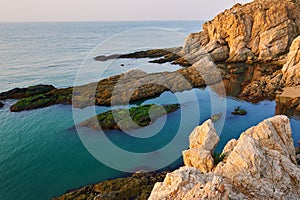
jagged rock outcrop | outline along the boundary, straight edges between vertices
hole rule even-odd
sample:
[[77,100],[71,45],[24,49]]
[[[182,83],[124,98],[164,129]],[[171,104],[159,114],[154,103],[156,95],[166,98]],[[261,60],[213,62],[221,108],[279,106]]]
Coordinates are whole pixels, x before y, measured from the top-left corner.
[[201,172],[205,173],[209,172],[213,169],[214,165],[214,160],[212,156],[212,154],[215,148],[219,141],[219,138],[211,120],[207,120],[202,126],[196,127],[189,137],[190,147],[190,149],[183,152],[184,165],[188,166],[198,168]]
[[216,61],[222,61],[227,59],[228,62],[261,61],[268,61],[281,59],[281,55],[286,54],[292,42],[300,33],[300,3],[296,0],[256,0],[245,5],[237,4],[232,8],[221,13],[212,20],[207,22],[203,26],[203,32],[191,34],[186,40],[183,49],[183,54],[197,54],[198,51],[204,51],[211,54],[212,58]]
[[[289,119],[285,116],[276,116],[265,120],[256,126],[249,129],[242,134],[238,140],[231,140],[225,147],[223,151],[226,155],[225,159],[213,168],[212,172],[207,173],[203,173],[198,169],[186,166],[168,174],[163,183],[156,183],[148,200],[161,199],[179,199],[276,199],[300,199],[300,169],[296,162],[296,156]],[[206,134],[214,130],[210,129],[206,131]],[[199,133],[199,138],[203,135]]]
[[[272,100],[276,98],[277,103],[290,102],[295,102],[292,104],[288,104],[288,110],[292,110],[292,109],[297,107],[299,105],[295,105],[296,100],[294,94],[289,98],[289,96],[281,94],[285,87],[295,87],[300,85],[300,35],[292,42],[289,52],[287,56],[287,60],[282,69],[278,70],[270,75],[260,76],[258,80],[253,81],[244,88],[239,97],[249,100],[254,99],[272,99]],[[286,112],[281,112],[284,114],[289,114]],[[276,109],[279,111],[284,109]],[[285,99],[290,98],[287,100]]]

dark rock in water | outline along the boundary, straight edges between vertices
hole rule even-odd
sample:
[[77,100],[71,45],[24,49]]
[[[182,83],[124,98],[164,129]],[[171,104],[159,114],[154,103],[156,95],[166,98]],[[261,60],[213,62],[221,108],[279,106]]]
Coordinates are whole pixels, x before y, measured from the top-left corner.
[[[130,130],[139,128],[147,126],[155,120],[160,117],[164,115],[175,111],[179,108],[179,104],[174,104],[162,106],[158,106],[153,104],[149,105],[145,105],[131,108],[129,110],[125,109],[117,109],[105,112],[100,114],[81,123],[80,122],[80,126],[92,128],[98,130],[110,130],[115,129]],[[151,115],[151,119],[150,116],[148,116]],[[128,114],[129,111],[129,116]]]
[[124,67],[126,65],[122,64],[120,66]]
[[112,59],[130,59],[149,58],[157,58],[162,57],[166,55],[168,55],[176,50],[177,52],[182,49],[180,47],[176,47],[177,48],[154,49],[149,50],[134,52],[135,53],[123,54],[118,54],[106,56],[98,56],[94,58],[97,61],[106,61]]
[[247,113],[247,111],[243,109],[239,108],[241,107],[236,107],[232,113],[234,115],[246,115]]
[[91,199],[99,200],[106,199],[113,200],[128,199],[133,199],[146,200],[150,195],[152,189],[155,183],[163,181],[165,177],[167,172],[163,172],[159,173],[138,173],[134,174],[130,177],[126,178],[121,178],[107,181],[93,185],[90,185],[77,190],[72,191],[59,197],[54,198],[51,200],[68,200],[72,199],[73,200]]
[[4,105],[1,101],[0,103],[0,107],[1,109]]
[[114,59],[118,59],[121,55],[117,54],[113,55],[105,56],[104,55],[98,56],[94,58],[96,61],[106,61]]
[[16,88],[6,92],[0,93],[0,100],[13,99],[17,99],[24,98],[32,96],[46,93],[56,89],[54,86],[50,85],[37,85],[35,86],[31,86],[27,88]]
[[[105,61],[113,59],[131,59],[150,58],[158,58],[160,59],[148,61],[151,63],[156,63],[161,64],[169,62],[173,64],[178,64],[184,66],[191,66],[191,64],[188,64],[179,59],[181,58],[181,57],[179,53],[182,49],[181,47],[173,47],[175,48],[155,49],[140,51],[136,52],[127,54],[118,54],[105,56],[105,55],[98,56],[94,58],[97,61]],[[125,65],[120,65],[123,66]]]
[[20,111],[36,109],[45,107],[53,105],[60,104],[68,105],[72,104],[72,88],[68,88],[64,89],[56,89],[44,94],[41,94],[24,98],[18,101],[18,102],[9,108],[13,112],[20,112]]

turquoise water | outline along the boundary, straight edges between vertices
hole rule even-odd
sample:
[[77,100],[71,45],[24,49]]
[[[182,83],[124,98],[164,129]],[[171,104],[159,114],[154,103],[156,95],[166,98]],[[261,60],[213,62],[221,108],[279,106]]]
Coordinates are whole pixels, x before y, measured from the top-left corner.
[[[96,150],[107,153],[113,163],[133,171],[143,169],[150,170],[158,161],[162,163],[170,157],[177,158],[167,167],[174,168],[181,164],[180,152],[188,147],[188,136],[195,126],[210,118],[211,112],[210,89],[193,89],[193,90],[179,93],[183,100],[181,105],[190,116],[199,111],[199,118],[188,117],[181,119],[182,114],[180,110],[168,115],[166,124],[160,131],[159,127],[165,118],[160,118],[150,126],[150,130],[158,130],[158,134],[151,136],[147,135],[143,139],[126,135],[119,131],[111,131],[101,134],[89,129],[80,130],[79,135],[74,127],[73,113],[71,106],[54,106],[42,109],[17,113],[9,113],[9,106],[14,100],[5,101],[6,105],[0,112],[0,200],[17,199],[33,200],[38,199],[48,199],[80,186],[128,175],[128,174],[111,168],[100,162],[89,153],[90,149],[85,147],[81,139],[94,142],[100,139]],[[23,87],[40,83],[53,84],[57,87],[73,86],[76,73],[88,53],[99,43],[113,34],[134,28],[153,27],[171,28],[181,32],[186,35],[190,32],[199,31],[201,22],[113,22],[108,23],[40,23],[18,24],[0,24],[0,92],[17,87]],[[227,107],[224,130],[222,128],[221,141],[217,149],[219,152],[227,141],[233,138],[238,138],[240,133],[264,119],[273,116],[275,111],[275,103],[267,100],[256,105],[227,97],[226,102]],[[113,150],[107,149],[108,145],[102,142],[106,136],[117,146],[130,152],[141,153],[156,151],[154,155],[134,160],[119,156]],[[166,92],[158,97],[143,102],[143,104],[156,103],[166,104],[179,102],[171,92]],[[115,74],[147,63],[146,59],[140,60],[122,60],[128,68],[114,67],[107,75]],[[185,128],[180,132],[179,138],[167,152],[160,149],[169,144],[175,138],[179,124],[182,119]],[[295,141],[300,140],[300,122],[291,118]],[[230,112],[237,106],[241,106],[248,111],[247,116],[233,116]],[[82,110],[74,109],[80,114],[81,120],[91,117],[90,107]],[[195,95],[200,108],[196,110],[194,106],[192,95]],[[96,107],[96,113],[107,111],[108,107]],[[86,78],[93,74],[93,70],[87,72]],[[172,37],[164,42],[171,44]],[[157,72],[161,66],[155,64]],[[184,41],[175,41],[180,45]],[[171,66],[175,70],[179,66]],[[91,82],[87,78],[85,82]],[[144,133],[150,134],[149,130]]]

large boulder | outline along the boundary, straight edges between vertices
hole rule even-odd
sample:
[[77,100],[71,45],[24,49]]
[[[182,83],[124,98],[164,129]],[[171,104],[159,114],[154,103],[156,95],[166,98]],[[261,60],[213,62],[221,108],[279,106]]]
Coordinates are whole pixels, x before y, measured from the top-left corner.
[[167,200],[180,199],[300,199],[300,169],[296,162],[296,156],[289,119],[285,116],[277,116],[265,120],[256,126],[249,129],[242,134],[238,140],[231,140],[225,147],[223,151],[226,156],[223,161],[213,168],[212,172],[206,173],[198,169],[187,166],[168,174],[163,183],[156,183],[149,199],[163,199]]
[[198,51],[204,51],[211,54],[215,61],[222,61],[227,59],[228,62],[255,61],[267,61],[281,59],[280,56],[287,53],[292,41],[300,34],[300,14],[300,5],[298,0],[256,0],[245,5],[237,4],[232,8],[221,13],[212,20],[207,22],[203,26],[203,31],[199,33],[192,33],[186,40],[183,50],[183,54],[197,54]]

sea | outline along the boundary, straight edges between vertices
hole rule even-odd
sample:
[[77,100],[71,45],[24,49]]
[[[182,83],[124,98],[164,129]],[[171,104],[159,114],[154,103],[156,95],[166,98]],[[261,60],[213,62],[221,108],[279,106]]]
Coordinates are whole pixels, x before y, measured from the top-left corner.
[[[168,91],[158,96],[138,103],[144,105],[153,103],[161,105],[173,103],[180,103],[180,110],[160,118],[147,127],[128,133],[119,130],[102,132],[76,126],[80,122],[102,112],[109,111],[110,107],[97,106],[80,109],[67,105],[57,105],[41,109],[16,113],[9,112],[9,107],[17,100],[6,100],[4,108],[0,110],[0,200],[43,200],[58,196],[68,191],[82,186],[116,178],[129,176],[131,172],[141,171],[164,170],[172,170],[182,165],[181,151],[188,148],[188,136],[195,127],[210,118],[212,114],[218,114],[218,109],[223,112],[221,119],[216,124],[216,128],[221,139],[216,151],[221,151],[228,140],[238,138],[241,133],[250,127],[269,117],[274,116],[276,103],[272,101],[264,101],[254,104],[229,97],[219,97],[211,87],[186,91],[175,94]],[[141,69],[147,72],[176,71],[180,66],[168,64],[150,64],[148,59],[125,59],[100,62],[93,59],[96,55],[105,55],[125,53],[154,48],[177,47],[182,45],[186,36],[190,33],[200,31],[203,21],[149,21],[145,22],[88,22],[0,23],[0,93],[18,87],[26,87],[38,84],[51,84],[58,88],[70,87],[76,85],[85,84],[134,69]],[[290,117],[295,143],[300,140],[300,123],[298,119]],[[237,105],[248,111],[247,116],[235,116],[231,113]],[[133,104],[126,107],[137,106]]]

